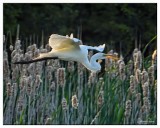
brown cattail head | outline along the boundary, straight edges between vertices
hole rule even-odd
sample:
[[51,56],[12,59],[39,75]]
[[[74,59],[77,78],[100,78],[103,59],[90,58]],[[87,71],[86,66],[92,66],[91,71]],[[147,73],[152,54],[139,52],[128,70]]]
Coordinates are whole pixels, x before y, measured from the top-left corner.
[[9,81],[6,85],[7,87],[6,91],[8,96],[11,96],[13,93],[13,87]]
[[142,55],[141,51],[136,48],[136,50],[135,48],[133,53],[134,67],[134,71],[138,70],[136,69],[141,69],[142,67]]
[[89,77],[88,82],[89,86],[91,84],[93,84],[97,82],[97,77],[98,79],[97,74],[96,72],[91,72]]
[[149,79],[148,72],[144,69],[141,74],[141,80],[142,86],[145,82],[149,82]]
[[131,108],[132,110],[131,104],[131,100],[127,100],[126,103],[125,111],[125,115],[126,117],[130,117],[131,113]]
[[102,106],[104,102],[104,92],[105,91],[101,90],[98,96],[98,98],[97,102],[98,106]]
[[75,109],[77,109],[79,103],[78,102],[77,96],[75,95],[73,95],[72,98],[72,107]]
[[26,87],[28,86],[28,82],[27,75],[26,77],[25,75],[21,77],[20,80],[20,89],[22,90]]
[[136,69],[135,74],[136,82],[139,84],[141,80],[141,70],[140,69]]
[[57,85],[61,86],[61,87],[65,86],[65,81],[66,83],[65,78],[65,68],[61,68],[57,69]]
[[38,88],[39,88],[40,84],[42,83],[41,76],[37,74],[36,76],[35,83],[35,87]]
[[135,76],[131,75],[130,78],[130,86],[129,90],[130,88],[130,93],[134,94],[136,91],[136,85],[137,85],[136,81]]
[[154,70],[155,72],[154,67],[154,65],[150,66],[148,69],[148,73],[150,86],[154,86],[154,79],[155,81],[154,74]]
[[149,83],[148,82],[144,82],[146,83],[142,84],[143,93],[143,97],[149,97]]
[[142,110],[143,114],[148,115],[150,111],[150,102],[148,98],[146,97],[143,98],[143,103]]

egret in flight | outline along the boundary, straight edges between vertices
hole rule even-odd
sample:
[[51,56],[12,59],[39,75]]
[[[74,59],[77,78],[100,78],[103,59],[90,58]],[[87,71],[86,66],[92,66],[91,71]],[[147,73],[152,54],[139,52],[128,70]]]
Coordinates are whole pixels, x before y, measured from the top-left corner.
[[105,44],[101,45],[97,47],[88,46],[86,45],[82,45],[82,41],[76,38],[75,37],[74,39],[72,34],[69,38],[69,36],[63,36],[56,34],[52,34],[49,39],[49,45],[52,49],[50,52],[46,53],[40,53],[40,55],[36,58],[30,61],[26,61],[16,62],[13,64],[26,64],[43,60],[50,59],[58,59],[70,61],[76,61],[83,64],[87,69],[93,72],[97,72],[97,71],[101,70],[101,66],[99,62],[96,61],[98,60],[107,58],[118,59],[114,55],[101,53],[97,53],[92,56],[89,61],[88,55],[88,51],[89,49],[93,50],[97,50],[97,51],[101,52],[104,50],[105,46]]

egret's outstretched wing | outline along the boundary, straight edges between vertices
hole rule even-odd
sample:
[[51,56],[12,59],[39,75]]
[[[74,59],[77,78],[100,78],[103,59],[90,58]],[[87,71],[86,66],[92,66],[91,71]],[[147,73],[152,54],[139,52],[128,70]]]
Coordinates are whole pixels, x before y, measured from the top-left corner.
[[92,47],[94,46],[85,46],[87,49],[94,50],[101,52],[104,50],[105,46],[105,44],[101,45]]
[[49,39],[49,44],[52,48],[54,50],[69,49],[73,49],[71,50],[76,49],[80,49],[78,44],[74,42],[75,41],[65,36],[63,36],[56,34],[52,34]]

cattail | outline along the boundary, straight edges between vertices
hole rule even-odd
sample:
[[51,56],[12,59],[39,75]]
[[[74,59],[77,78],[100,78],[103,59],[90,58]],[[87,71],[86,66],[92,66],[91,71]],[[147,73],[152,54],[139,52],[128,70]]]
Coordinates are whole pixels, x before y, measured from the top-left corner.
[[144,97],[143,100],[143,106],[141,108],[142,117],[143,119],[147,119],[149,115],[150,111],[150,102],[148,98],[146,97]]
[[80,63],[78,63],[78,73],[82,71],[85,71],[87,69],[84,67],[85,66]]
[[78,83],[79,85],[83,85],[84,76],[84,72],[82,70],[78,70]]
[[135,74],[136,82],[139,84],[141,80],[141,70],[140,69],[136,69]]
[[43,70],[42,71],[43,67],[43,62],[37,62],[36,65],[35,73],[37,74],[41,74]]
[[128,118],[131,116],[131,108],[132,110],[131,104],[131,100],[127,100],[126,102],[125,113],[125,117]]
[[79,103],[78,102],[77,96],[75,95],[73,95],[72,98],[72,107],[75,109],[77,109]]
[[41,77],[40,75],[36,75],[35,83],[35,87],[38,88],[42,82]]
[[60,61],[58,59],[54,59],[56,60],[53,60],[53,70],[58,70],[56,69],[60,68]]
[[5,58],[3,60],[3,73],[4,77],[3,77],[5,81],[8,81],[10,77],[10,73],[8,60],[9,59]]
[[18,53],[16,54],[15,55],[12,59],[12,62],[16,62],[20,61],[20,54]]
[[28,82],[27,76],[22,76],[20,79],[20,89],[23,90],[26,86],[27,88]]
[[136,91],[136,85],[137,85],[135,76],[133,75],[131,75],[130,78],[130,88],[129,88],[131,93],[134,94]]
[[35,49],[34,54],[33,52],[33,57],[35,57],[35,58],[39,56],[40,52],[39,49]]
[[153,86],[154,84],[154,78],[155,80],[154,75],[154,66],[153,65],[148,68],[148,73],[150,86]]
[[141,80],[142,86],[145,82],[149,82],[149,79],[148,72],[144,69],[141,74]]
[[152,66],[153,64],[156,70],[157,64],[157,50],[155,50],[152,55]]
[[137,105],[141,106],[141,93],[137,93],[136,95],[136,99]]
[[31,65],[30,63],[27,69],[27,70],[29,73],[30,74],[34,74],[35,72],[36,64],[35,63],[31,63]]
[[14,95],[13,94],[13,87],[9,81],[6,85],[7,87],[6,91],[8,96]]
[[140,50],[139,50],[137,54],[138,54],[138,56],[137,60],[139,63],[139,69],[141,69],[142,65],[142,54]]
[[126,103],[124,117],[125,115],[125,119],[124,120],[125,124],[129,124],[129,120],[131,115],[132,106],[131,105],[131,100],[127,100]]
[[67,67],[69,72],[73,72],[74,70],[74,62],[73,61],[69,61],[68,63],[68,67]]
[[104,92],[105,91],[101,90],[98,96],[98,101],[97,102],[98,106],[102,106],[104,102]]
[[32,44],[34,45],[31,45],[31,50],[33,54],[37,48],[36,45],[36,44]]
[[12,74],[12,78],[13,82],[17,82],[16,81],[19,75],[19,68],[16,64],[15,67],[13,69]]
[[65,86],[65,68],[61,68],[57,69],[57,84],[62,87]]
[[53,67],[48,65],[46,68],[47,70],[47,78],[50,82],[52,79],[52,75]]
[[52,81],[50,88],[51,91],[55,91],[55,83],[56,82]]
[[149,97],[149,83],[148,82],[144,82],[146,83],[142,84],[143,93],[143,97]]
[[132,60],[129,60],[128,64],[127,65],[127,75],[130,76],[132,74],[133,68],[134,65]]
[[21,41],[20,40],[16,40],[15,46],[15,50],[16,50],[20,49],[21,45]]
[[26,51],[24,58],[25,61],[28,61],[32,59],[32,56],[27,52]]
[[[105,61],[105,70],[107,71],[111,69],[113,65],[113,60],[109,58],[106,58]],[[113,50],[111,50],[107,53],[110,54],[114,54]]]
[[126,76],[125,71],[125,64],[122,58],[122,61],[119,61],[119,72],[120,78],[121,80],[125,80]]
[[88,84],[90,85],[91,84],[95,84],[97,81],[97,77],[98,79],[97,74],[98,73],[92,72],[91,73],[88,80]]
[[67,110],[67,102],[65,98],[63,98],[62,101],[62,108],[63,110]]
[[9,51],[13,51],[13,45],[10,45],[9,49],[11,50]]
[[136,48],[136,50],[135,48],[133,53],[134,67],[134,71],[138,70],[136,69],[141,69],[142,65],[142,55],[141,51]]

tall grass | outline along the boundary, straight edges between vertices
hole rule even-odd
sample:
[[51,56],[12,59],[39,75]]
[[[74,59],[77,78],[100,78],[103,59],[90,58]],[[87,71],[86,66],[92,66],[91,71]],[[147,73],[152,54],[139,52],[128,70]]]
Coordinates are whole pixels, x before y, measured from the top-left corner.
[[[4,47],[3,60],[3,113],[3,123],[6,124],[75,124],[157,124],[157,92],[156,73],[157,69],[156,64],[156,53],[153,55],[146,58],[142,58],[142,52],[138,49],[133,50],[133,56],[129,62],[125,64],[122,57],[118,62],[109,59],[106,59],[105,66],[105,72],[100,78],[98,73],[92,73],[85,68],[81,64],[74,62],[65,62],[58,60],[50,60],[24,65],[14,65],[12,62],[22,60],[28,60],[36,56],[41,52],[45,52],[49,51],[48,46],[43,47],[43,43],[39,49],[33,42],[27,42],[28,46],[24,50],[21,46],[22,43],[17,36],[15,46],[10,45],[11,54],[11,63],[8,59],[8,53]],[[5,39],[3,43],[8,43]],[[11,73],[12,77],[9,77]]]

